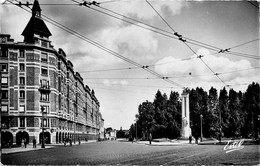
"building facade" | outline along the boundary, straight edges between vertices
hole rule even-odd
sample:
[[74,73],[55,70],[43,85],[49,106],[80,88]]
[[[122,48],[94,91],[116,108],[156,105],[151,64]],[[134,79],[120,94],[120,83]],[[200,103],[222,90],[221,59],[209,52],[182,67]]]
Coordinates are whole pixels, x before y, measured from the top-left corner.
[[64,139],[69,138],[73,140],[89,140],[98,139],[103,128],[104,122],[99,109],[99,102],[95,96],[94,90],[91,90],[88,86],[83,84],[83,79],[79,73],[74,71],[72,62],[67,59],[65,52],[61,49],[55,50],[49,39],[51,34],[41,17],[41,10],[38,1],[35,0],[32,9],[32,16],[22,34],[24,37],[24,42],[14,42],[10,35],[0,34],[0,74],[1,82],[0,86],[1,90],[1,145],[12,144],[20,144],[22,139],[25,139],[27,143],[36,138],[37,143],[41,142],[44,134],[45,143],[62,143]]

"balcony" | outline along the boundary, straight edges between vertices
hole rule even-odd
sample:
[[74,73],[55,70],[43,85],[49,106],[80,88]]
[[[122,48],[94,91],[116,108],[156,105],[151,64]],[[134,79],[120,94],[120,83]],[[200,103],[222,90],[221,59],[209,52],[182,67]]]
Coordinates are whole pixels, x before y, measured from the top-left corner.
[[49,93],[51,92],[50,87],[49,85],[40,85],[39,90],[40,92],[44,92]]
[[25,89],[25,84],[19,84],[19,88],[21,89]]
[[25,103],[25,98],[19,98],[20,103]]

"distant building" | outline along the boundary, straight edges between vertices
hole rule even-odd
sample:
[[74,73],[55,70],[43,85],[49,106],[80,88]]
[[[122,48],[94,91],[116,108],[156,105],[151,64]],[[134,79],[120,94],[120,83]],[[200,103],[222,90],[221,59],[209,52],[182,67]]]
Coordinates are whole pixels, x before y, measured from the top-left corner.
[[116,129],[112,129],[110,126],[109,128],[107,128],[105,132],[107,133],[105,135],[106,139],[112,140],[116,140],[117,136],[116,138],[117,133]]
[[20,144],[22,139],[26,139],[26,142],[32,142],[33,139],[36,139],[38,144],[42,139],[42,125],[44,128],[44,136],[47,143],[61,142],[66,138],[70,138],[74,140],[83,139],[91,140],[100,137],[104,131],[104,121],[99,110],[99,102],[95,96],[95,92],[86,85],[83,84],[83,79],[79,73],[74,71],[72,62],[66,59],[66,53],[61,49],[55,50],[48,38],[52,35],[41,17],[41,10],[38,1],[35,0],[33,5],[31,18],[22,33],[24,40],[23,42],[14,42],[10,35],[0,34],[0,73],[1,83],[0,85],[2,98],[0,103],[1,113],[1,142],[2,146],[8,143],[13,143]]
[[129,138],[129,130],[123,130],[121,126],[119,131],[118,129],[117,132],[117,138]]

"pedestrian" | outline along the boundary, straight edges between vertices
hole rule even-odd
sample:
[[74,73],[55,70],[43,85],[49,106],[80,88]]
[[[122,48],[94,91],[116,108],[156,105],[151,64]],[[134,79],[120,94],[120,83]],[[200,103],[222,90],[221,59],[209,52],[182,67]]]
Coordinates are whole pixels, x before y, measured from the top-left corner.
[[198,143],[198,136],[195,136],[195,139],[197,145]]
[[36,139],[34,137],[33,142],[33,148],[36,148]]
[[72,139],[69,139],[70,145],[71,147],[72,145]]
[[22,139],[21,142],[21,147],[25,146],[24,145],[24,139]]
[[149,137],[149,144],[151,144],[152,138],[152,134],[150,132]]
[[63,139],[64,145],[66,148],[66,139],[65,138]]
[[9,140],[9,148],[11,148],[12,144],[11,140]]
[[189,144],[193,143],[192,142],[192,136],[190,134],[189,139]]
[[80,138],[78,138],[79,146],[81,143]]
[[24,146],[26,149],[27,144],[26,139],[24,141]]

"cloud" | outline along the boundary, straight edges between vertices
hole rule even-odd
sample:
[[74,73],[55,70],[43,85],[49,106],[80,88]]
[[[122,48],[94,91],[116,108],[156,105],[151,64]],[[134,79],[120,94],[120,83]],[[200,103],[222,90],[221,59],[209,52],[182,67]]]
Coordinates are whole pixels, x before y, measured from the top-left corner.
[[125,80],[118,80],[110,81],[106,79],[103,81],[104,86],[105,85],[106,86],[117,85],[115,86],[119,85],[123,86],[128,85],[128,82]]
[[[158,47],[158,41],[152,32],[144,30],[134,26],[128,26],[126,27],[119,27],[107,28],[97,33],[93,34],[90,38],[98,43],[102,46],[108,49],[120,54],[122,56],[139,63],[146,62],[153,59]],[[71,59],[75,65],[79,70],[83,70],[83,68],[89,68],[84,70],[96,69],[101,67],[106,68],[109,66],[113,66],[121,63],[125,63],[125,61],[88,43],[81,40],[74,36],[68,36],[65,38],[64,36],[58,45],[65,49],[63,50],[68,53],[68,59]]]
[[[101,31],[97,37],[99,41],[103,41],[103,45],[121,54],[122,56],[127,57],[132,60],[140,62],[144,60],[148,60],[152,58],[151,55],[152,55],[157,51],[158,45],[158,41],[155,37],[153,32],[141,29],[141,28],[132,25],[130,26],[121,27],[113,28],[108,28]],[[105,43],[103,39],[108,39]]]
[[[107,6],[112,10],[117,11],[119,12],[117,13],[121,13],[124,15],[130,15],[135,16],[140,19],[151,19],[156,16],[157,17],[158,17],[156,12],[150,7],[148,3],[142,0],[135,0],[131,1],[127,1],[119,3],[115,6],[111,3],[112,4]],[[186,3],[185,1],[171,0],[167,0],[165,1],[149,1],[149,2],[160,14],[161,15],[165,16],[169,15],[173,15],[180,14],[181,10],[185,5],[186,7]]]
[[[181,82],[186,85],[188,82],[192,82],[193,85],[199,84],[205,82],[212,84],[213,82],[215,87],[216,82],[220,82],[223,87],[223,84],[200,59],[196,58],[188,60],[183,60],[172,56],[168,56],[160,60],[154,65],[158,65],[154,69],[161,74],[171,77],[175,77],[176,82]],[[252,68],[252,67],[249,61],[244,59],[237,61],[233,61],[226,57],[211,55],[208,50],[204,49],[200,49],[197,51],[197,55],[206,55],[202,59],[215,73],[219,73],[219,77],[227,84],[235,84],[243,82],[247,82],[254,79],[257,74],[259,77],[257,70],[252,70],[238,71],[241,70]],[[194,54],[192,57],[196,57]]]

